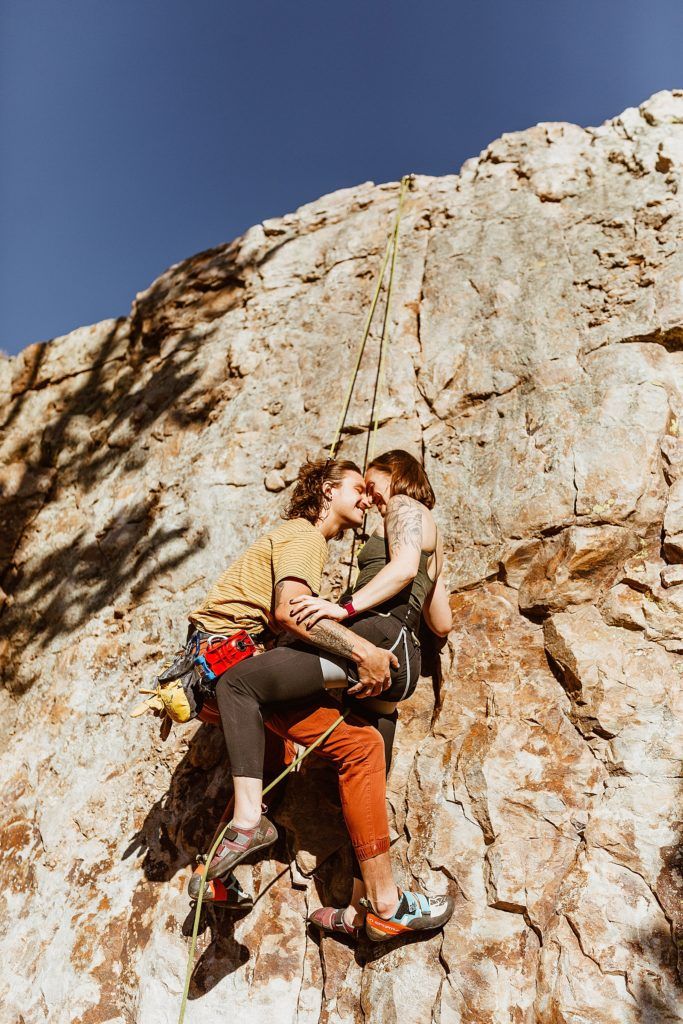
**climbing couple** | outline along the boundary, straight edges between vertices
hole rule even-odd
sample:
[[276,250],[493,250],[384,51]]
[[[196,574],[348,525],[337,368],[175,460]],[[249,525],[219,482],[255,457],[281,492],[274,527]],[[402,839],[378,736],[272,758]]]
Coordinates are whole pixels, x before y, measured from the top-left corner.
[[[307,462],[301,469],[281,524],[251,545],[219,578],[200,606],[191,612],[189,640],[199,646],[244,631],[255,643],[276,635],[275,647],[238,662],[218,677],[215,692],[234,782],[233,816],[210,864],[206,866],[207,879],[227,879],[238,889],[231,870],[252,852],[270,847],[278,835],[261,806],[266,727],[281,738],[308,747],[337,721],[343,706],[347,715],[313,752],[337,769],[342,809],[356,857],[351,903],[342,909],[324,907],[311,914],[310,922],[323,931],[358,936],[363,928],[372,941],[441,928],[453,913],[452,898],[398,889],[392,870],[385,788],[399,703],[412,695],[421,669],[417,633],[421,616],[432,632],[444,637],[451,627],[451,613],[442,575],[443,549],[432,514],[434,495],[422,465],[407,452],[395,449],[372,461],[365,475],[350,461]],[[356,586],[337,605],[319,597],[329,540],[361,526],[372,504],[382,521],[360,550]],[[195,896],[202,878],[196,872],[189,887]]]

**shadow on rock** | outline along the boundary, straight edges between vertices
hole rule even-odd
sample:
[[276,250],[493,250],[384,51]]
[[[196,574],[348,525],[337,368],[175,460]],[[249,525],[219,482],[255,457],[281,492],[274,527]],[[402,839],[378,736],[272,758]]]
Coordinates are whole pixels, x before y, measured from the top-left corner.
[[[101,344],[78,387],[63,397],[57,395],[38,439],[22,440],[15,449],[4,454],[9,467],[0,480],[0,606],[4,633],[12,636],[21,625],[21,647],[37,642],[43,646],[58,636],[71,633],[131,586],[133,598],[141,598],[155,574],[177,568],[184,557],[174,553],[152,569],[152,563],[185,529],[154,528],[154,517],[162,486],[152,487],[146,501],[122,507],[95,536],[85,527],[37,561],[29,557],[24,564],[15,564],[16,552],[41,511],[69,487],[82,494],[97,488],[116,469],[119,485],[122,474],[139,477],[147,461],[147,447],[135,444],[163,417],[167,431],[182,431],[193,423],[204,423],[213,406],[224,397],[213,388],[195,389],[201,377],[195,358],[200,345],[208,343],[212,330],[199,335],[189,331],[179,335],[156,361],[149,352],[140,366],[141,340],[133,338],[122,352],[121,337],[127,322],[119,319]],[[8,411],[5,425],[17,417],[29,393],[52,383],[37,380],[46,344],[39,345]],[[30,682],[20,680],[13,688],[20,692],[30,687]]]
[[156,882],[169,882],[182,869],[195,865],[197,856],[206,852],[231,791],[224,740],[220,730],[210,725],[201,725],[189,741],[187,751],[174,770],[168,790],[149,810],[141,827],[131,840],[121,859],[145,852],[142,868],[147,879]]
[[[225,809],[232,792],[228,761],[222,731],[214,726],[202,724],[190,739],[185,755],[174,770],[167,792],[150,808],[140,829],[131,839],[121,859],[146,851],[142,868],[148,881],[168,882],[182,869],[196,864],[198,856],[208,852],[217,825]],[[267,779],[280,773],[284,757],[284,743],[267,730],[265,770]],[[278,841],[262,854],[255,854],[247,863],[254,863],[282,854],[281,859],[286,859],[285,838],[282,830]],[[284,794],[284,781],[269,796],[271,810],[275,809]]]
[[677,823],[675,843],[661,849],[662,867],[653,890],[659,905],[667,920],[668,928],[648,936],[638,935],[638,944],[650,963],[655,963],[658,971],[644,971],[639,974],[636,984],[631,983],[630,988],[638,1006],[641,1024],[680,1024],[683,1016],[683,820]]
[[204,931],[208,929],[211,935],[210,944],[202,953],[193,971],[188,996],[192,1000],[200,998],[208,993],[227,976],[237,971],[249,961],[251,955],[249,948],[234,938],[233,931],[236,922],[246,916],[247,912],[226,910],[221,908],[208,906],[201,911],[204,922]]

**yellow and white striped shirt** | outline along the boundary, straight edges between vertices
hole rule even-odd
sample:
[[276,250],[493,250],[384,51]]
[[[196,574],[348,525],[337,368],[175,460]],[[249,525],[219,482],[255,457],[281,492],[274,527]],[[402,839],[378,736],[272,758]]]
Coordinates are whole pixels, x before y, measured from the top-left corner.
[[305,583],[313,594],[319,594],[323,570],[327,557],[327,544],[325,538],[308,520],[298,518],[285,521],[257,540],[233,563],[225,570],[210,590],[202,604],[189,615],[189,620],[201,630],[228,635],[242,629],[254,635],[274,626],[273,613],[275,585],[287,578],[298,579]]

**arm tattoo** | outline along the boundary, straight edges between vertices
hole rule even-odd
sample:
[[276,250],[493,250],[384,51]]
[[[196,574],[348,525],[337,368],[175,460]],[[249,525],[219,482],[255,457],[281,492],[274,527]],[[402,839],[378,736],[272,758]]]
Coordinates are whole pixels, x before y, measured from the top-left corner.
[[353,654],[353,645],[349,638],[353,635],[347,628],[332,620],[325,620],[317,623],[312,627],[309,634],[311,642],[316,646],[346,658],[351,658]]
[[390,552],[395,552],[404,547],[413,548],[420,552],[422,548],[422,513],[416,501],[405,495],[396,495],[391,500],[385,519],[385,531],[387,538]]
[[[315,624],[305,637],[292,632],[291,635],[310,643],[314,646],[319,647],[345,658],[353,658],[353,635],[350,630],[333,620],[326,619]],[[276,583],[274,603],[275,608],[279,605],[287,580]]]

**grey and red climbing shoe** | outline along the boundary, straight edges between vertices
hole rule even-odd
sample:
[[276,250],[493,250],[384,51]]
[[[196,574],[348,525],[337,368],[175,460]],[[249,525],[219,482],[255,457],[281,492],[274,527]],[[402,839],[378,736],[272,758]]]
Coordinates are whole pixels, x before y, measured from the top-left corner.
[[207,871],[207,879],[214,879],[222,876],[252,853],[265,848],[273,844],[277,838],[278,834],[274,825],[262,814],[259,823],[253,828],[248,829],[238,828],[228,825],[227,830],[216,851]]
[[332,907],[321,907],[308,916],[308,922],[323,931],[340,935],[345,935],[355,939],[360,937],[362,930],[362,926],[349,926],[344,919],[344,908],[337,909]]
[[[252,909],[254,901],[252,896],[243,891],[235,875],[231,873],[224,879],[217,878],[207,880],[204,890],[202,902],[209,903],[228,909]],[[193,901],[198,899],[202,876],[205,869],[205,864],[199,864],[195,869],[188,884],[188,895]]]
[[365,928],[368,938],[375,943],[424,931],[437,930],[443,927],[451,917],[454,909],[454,899],[449,896],[436,896],[428,897],[420,893],[404,890],[395,913],[389,919],[378,916],[369,902],[364,899],[360,901],[367,909]]

